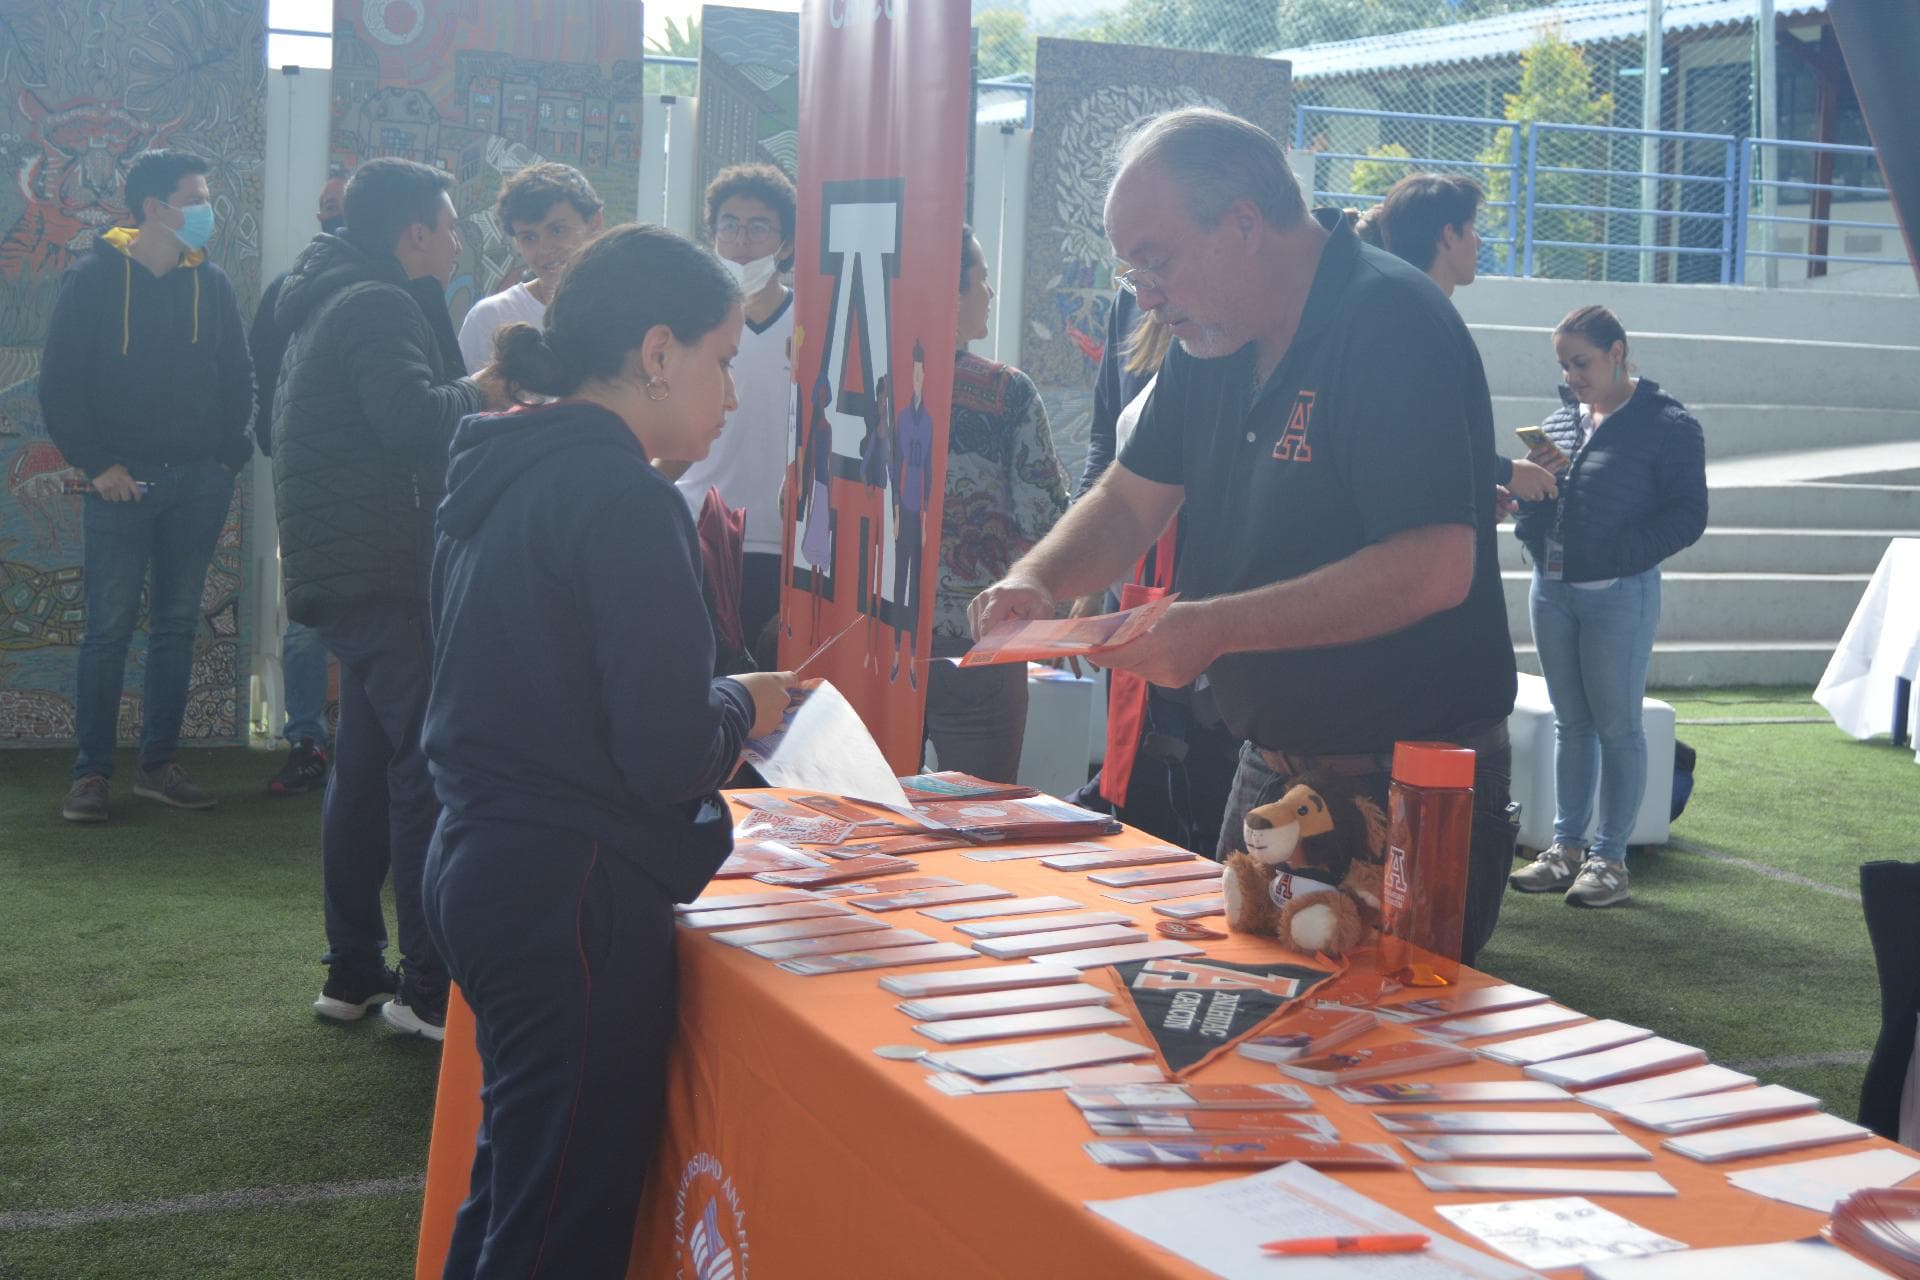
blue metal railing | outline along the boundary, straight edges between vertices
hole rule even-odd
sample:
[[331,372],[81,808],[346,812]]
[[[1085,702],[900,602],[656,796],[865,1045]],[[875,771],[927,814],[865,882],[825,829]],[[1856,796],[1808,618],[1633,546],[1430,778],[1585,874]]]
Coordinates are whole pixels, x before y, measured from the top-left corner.
[[[1320,190],[1317,185],[1318,161],[1366,162],[1404,167],[1407,173],[1436,170],[1479,170],[1486,174],[1505,171],[1512,177],[1519,174],[1521,130],[1512,129],[1509,159],[1504,163],[1479,159],[1449,159],[1420,156],[1396,156],[1343,152],[1325,148],[1315,151],[1316,202],[1321,199],[1363,207],[1383,200],[1380,194]],[[1293,145],[1297,151],[1308,147],[1310,119],[1363,118],[1418,124],[1474,127],[1497,130],[1511,127],[1511,122],[1502,119],[1423,115],[1411,113],[1303,105],[1296,112]],[[1506,244],[1505,272],[1514,274],[1521,231],[1518,202],[1511,194],[1505,199],[1487,201],[1483,208],[1497,223],[1504,218],[1504,230],[1495,236],[1482,231],[1483,241]],[[1509,180],[1507,192],[1518,193],[1520,184]],[[1483,179],[1482,187],[1492,186]]]
[[[1899,227],[1895,222],[1837,218],[1830,215],[1834,195],[1889,199],[1885,188],[1855,184],[1765,178],[1761,173],[1766,152],[1771,150],[1780,161],[1802,155],[1812,160],[1850,156],[1869,157],[1878,168],[1873,147],[1748,138],[1740,143],[1739,191],[1735,282],[1745,283],[1748,259],[1757,258],[1766,263],[1799,259],[1811,264],[1837,262],[1864,265],[1904,266],[1903,254],[1867,255],[1813,251],[1814,239],[1835,228],[1881,231],[1897,249],[1901,244]],[[1770,231],[1777,225],[1804,224],[1809,231],[1804,251],[1778,251]],[[1804,195],[1807,206],[1805,215],[1754,212],[1756,197],[1763,209],[1777,209],[1782,194],[1789,195],[1789,203],[1800,203],[1791,197]],[[1817,217],[1815,209],[1824,205],[1828,214]],[[1754,247],[1756,223],[1760,247]]]

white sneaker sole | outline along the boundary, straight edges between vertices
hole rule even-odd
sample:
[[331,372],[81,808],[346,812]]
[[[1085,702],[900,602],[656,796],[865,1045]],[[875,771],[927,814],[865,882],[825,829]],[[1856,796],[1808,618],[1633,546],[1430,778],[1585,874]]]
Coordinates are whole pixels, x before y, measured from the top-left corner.
[[381,1007],[381,1017],[388,1024],[403,1033],[417,1035],[437,1043],[444,1042],[445,1032],[444,1026],[434,1026],[415,1015],[409,1006],[395,1001],[390,1001]]
[[1630,901],[1632,896],[1630,890],[1623,888],[1609,896],[1598,898],[1581,898],[1568,895],[1565,900],[1569,906],[1592,909],[1604,908]]
[[362,1019],[373,1005],[387,1002],[393,999],[392,993],[374,995],[361,1003],[348,1002],[322,995],[314,1001],[313,1008],[319,1016],[338,1022],[353,1022]]

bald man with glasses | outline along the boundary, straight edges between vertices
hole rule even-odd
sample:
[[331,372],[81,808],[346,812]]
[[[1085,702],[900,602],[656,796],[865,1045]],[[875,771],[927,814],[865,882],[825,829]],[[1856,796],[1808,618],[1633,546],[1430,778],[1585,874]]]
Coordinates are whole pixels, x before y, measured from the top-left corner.
[[1462,956],[1470,962],[1492,932],[1512,855],[1506,726],[1517,684],[1495,546],[1492,415],[1471,336],[1446,298],[1420,271],[1357,240],[1335,210],[1309,213],[1278,142],[1254,125],[1217,111],[1190,108],[1146,120],[1124,143],[1104,212],[1119,284],[1171,329],[1176,343],[1119,459],[1046,538],[973,604],[976,636],[1007,617],[1051,617],[1062,602],[1116,581],[1185,503],[1177,602],[1152,630],[1104,659],[1168,688],[1205,678],[1243,748],[1218,845],[1220,855],[1242,847],[1242,817],[1311,770],[1337,772],[1383,805],[1394,743],[1438,739],[1477,751],[1475,830]]

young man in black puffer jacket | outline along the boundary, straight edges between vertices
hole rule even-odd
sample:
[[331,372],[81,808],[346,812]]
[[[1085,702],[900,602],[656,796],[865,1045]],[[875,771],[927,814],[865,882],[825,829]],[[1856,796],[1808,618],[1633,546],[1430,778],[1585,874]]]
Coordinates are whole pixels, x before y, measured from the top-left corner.
[[[488,403],[481,385],[464,375],[442,292],[461,252],[446,173],[414,162],[382,158],[363,165],[346,188],[346,230],[315,238],[283,283],[275,317],[291,336],[273,409],[275,486],[289,617],[315,628],[341,664],[341,704],[333,773],[325,800],[322,843],[329,978],[314,1008],[324,1017],[351,1022],[379,1002],[388,1023],[435,1040],[442,1036],[448,978],[426,928],[421,902],[424,858],[438,812],[419,739],[431,679],[427,595],[435,510],[443,492],[448,443],[460,419]],[[401,957],[399,974],[386,967],[381,884],[392,866]]]

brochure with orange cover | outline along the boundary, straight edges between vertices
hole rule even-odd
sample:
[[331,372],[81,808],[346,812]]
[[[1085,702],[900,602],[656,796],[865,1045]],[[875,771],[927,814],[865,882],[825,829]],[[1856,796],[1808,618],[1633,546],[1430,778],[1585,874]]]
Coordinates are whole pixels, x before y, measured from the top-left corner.
[[1327,1053],[1337,1046],[1359,1037],[1377,1026],[1379,1021],[1371,1011],[1335,1006],[1317,1007],[1286,1013],[1268,1032],[1245,1040],[1238,1047],[1239,1054],[1252,1059],[1276,1064]]
[[1067,1099],[1081,1110],[1146,1109],[1156,1110],[1209,1109],[1236,1110],[1310,1110],[1313,1104],[1310,1096],[1299,1085],[1278,1083],[1219,1084],[1169,1083],[1159,1084],[1069,1089]]
[[1206,1141],[1152,1140],[1110,1140],[1083,1144],[1084,1149],[1097,1163],[1111,1167],[1262,1167],[1298,1161],[1316,1168],[1398,1168],[1405,1163],[1392,1148],[1379,1144],[1344,1143],[1305,1136],[1267,1136]]
[[1114,1137],[1202,1136],[1216,1134],[1258,1134],[1288,1136],[1308,1136],[1330,1140],[1338,1137],[1332,1122],[1320,1115],[1271,1110],[1236,1111],[1195,1109],[1164,1111],[1113,1109],[1088,1109],[1082,1113],[1096,1135]]
[[1113,834],[1121,829],[1119,823],[1109,816],[1045,795],[1018,799],[933,801],[914,806],[915,813],[950,832],[978,842],[1073,840],[1083,837]]
[[919,866],[911,860],[884,855],[872,855],[837,862],[829,866],[788,872],[763,873],[753,878],[765,883],[793,887],[808,888],[844,881],[859,880],[917,871]]
[[916,802],[932,800],[1020,798],[1039,794],[1035,788],[1014,784],[992,782],[958,771],[938,771],[903,777],[900,782],[910,801]]
[[1171,593],[1135,608],[1091,617],[1060,619],[1008,619],[996,625],[960,659],[961,667],[1096,656],[1121,646],[1145,634],[1178,598],[1178,593]]
[[1448,1066],[1472,1060],[1473,1055],[1455,1046],[1417,1039],[1365,1048],[1356,1048],[1280,1064],[1279,1071],[1311,1084],[1326,1086],[1349,1085],[1426,1069]]
[[746,878],[769,872],[782,872],[817,868],[828,865],[828,859],[803,852],[777,840],[763,840],[738,844],[714,873],[714,879],[731,879]]

